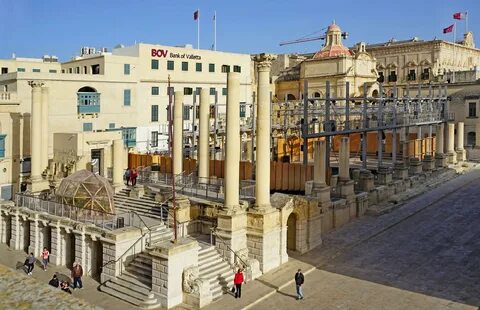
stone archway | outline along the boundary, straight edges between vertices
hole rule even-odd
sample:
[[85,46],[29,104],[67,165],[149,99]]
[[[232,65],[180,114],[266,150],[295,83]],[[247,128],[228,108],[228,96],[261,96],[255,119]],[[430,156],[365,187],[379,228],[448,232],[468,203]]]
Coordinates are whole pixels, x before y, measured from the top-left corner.
[[292,212],[289,216],[287,220],[287,250],[292,251],[296,251],[297,249],[297,216],[296,214]]

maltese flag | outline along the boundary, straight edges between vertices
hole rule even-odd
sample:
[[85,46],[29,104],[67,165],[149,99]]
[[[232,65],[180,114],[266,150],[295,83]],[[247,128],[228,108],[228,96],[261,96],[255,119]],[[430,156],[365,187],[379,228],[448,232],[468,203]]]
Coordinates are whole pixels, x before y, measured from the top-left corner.
[[458,20],[462,20],[466,18],[466,13],[458,12],[453,14],[453,18]]

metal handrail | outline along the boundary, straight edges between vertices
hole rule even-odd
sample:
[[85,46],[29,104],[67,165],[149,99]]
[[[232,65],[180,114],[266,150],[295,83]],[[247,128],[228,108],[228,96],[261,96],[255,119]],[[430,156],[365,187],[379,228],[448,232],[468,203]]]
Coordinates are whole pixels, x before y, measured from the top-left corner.
[[[237,258],[243,265],[247,270],[249,268],[249,266],[234,250],[230,248],[230,247],[222,237],[217,234],[215,226],[210,228],[212,234],[219,238],[225,245],[227,249],[228,250],[233,253],[235,258]],[[227,262],[228,260],[225,256],[225,254],[223,254],[225,260],[226,258]],[[235,266],[232,267],[235,268]],[[211,242],[212,244],[212,239]]]
[[[139,214],[135,211],[131,210],[128,212],[130,212],[138,217],[143,224],[145,228],[147,228],[149,234],[148,243],[147,243],[149,247],[151,244],[151,238],[152,230],[150,228],[143,219],[140,214]],[[132,219],[132,227],[134,222]],[[141,229],[143,228],[141,227],[140,227]]]

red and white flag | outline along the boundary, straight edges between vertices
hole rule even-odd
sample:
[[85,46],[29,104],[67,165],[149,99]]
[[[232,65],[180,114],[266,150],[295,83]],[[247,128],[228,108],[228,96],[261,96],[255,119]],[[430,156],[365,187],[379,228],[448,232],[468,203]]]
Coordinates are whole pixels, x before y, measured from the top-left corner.
[[461,20],[466,19],[466,15],[468,14],[461,12],[456,12],[458,13],[454,13],[453,16],[454,19]]
[[199,10],[196,10],[193,14],[193,18],[195,21],[198,20],[199,16]]
[[444,34],[452,32],[454,28],[454,24],[453,24],[449,26],[448,27],[443,29],[443,32]]

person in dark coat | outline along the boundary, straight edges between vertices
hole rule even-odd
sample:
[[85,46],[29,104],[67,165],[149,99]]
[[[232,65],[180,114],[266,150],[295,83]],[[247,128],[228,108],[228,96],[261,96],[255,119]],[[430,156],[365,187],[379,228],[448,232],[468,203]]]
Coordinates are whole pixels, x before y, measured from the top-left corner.
[[81,265],[79,263],[75,262],[73,265],[72,273],[73,283],[73,288],[76,289],[78,285],[79,290],[80,289],[83,287],[82,284],[81,278],[83,275],[83,269]]
[[72,294],[71,289],[70,291],[69,283],[65,281],[62,281],[60,286],[61,290],[70,294]]
[[234,277],[235,293],[235,298],[241,298],[241,289],[242,285],[244,282],[244,276],[242,271],[243,270],[239,268],[237,272]]
[[304,281],[304,276],[301,271],[301,269],[298,269],[297,273],[295,275],[296,290],[297,296],[297,300],[304,299],[302,285],[303,287]]
[[49,281],[49,285],[54,286],[52,287],[58,288],[59,286],[59,281],[56,275],[53,275],[53,278]]
[[30,254],[27,258],[25,262],[26,268],[27,268],[26,271],[28,275],[32,275],[32,270],[33,272],[35,261],[36,263],[36,258],[35,258],[33,253],[30,253]]

